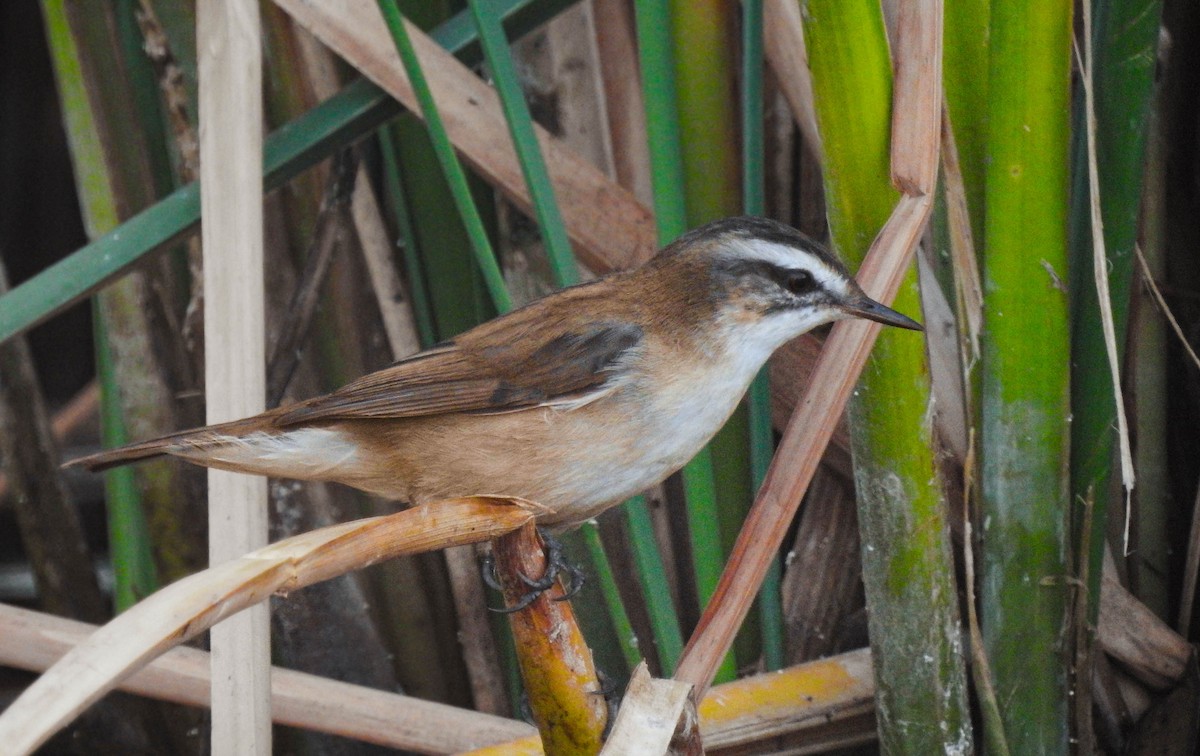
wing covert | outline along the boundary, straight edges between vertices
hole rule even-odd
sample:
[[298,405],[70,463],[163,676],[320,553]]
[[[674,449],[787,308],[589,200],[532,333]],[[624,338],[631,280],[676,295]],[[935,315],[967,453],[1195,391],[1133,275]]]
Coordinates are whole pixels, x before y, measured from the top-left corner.
[[282,427],[310,421],[416,417],[454,413],[483,413],[504,412],[565,402],[576,402],[610,386],[626,359],[639,348],[643,336],[641,327],[627,322],[598,322],[564,333],[537,323],[506,323],[504,318],[464,334],[460,339],[413,356],[360,379],[328,395],[302,402],[280,413],[275,422]]

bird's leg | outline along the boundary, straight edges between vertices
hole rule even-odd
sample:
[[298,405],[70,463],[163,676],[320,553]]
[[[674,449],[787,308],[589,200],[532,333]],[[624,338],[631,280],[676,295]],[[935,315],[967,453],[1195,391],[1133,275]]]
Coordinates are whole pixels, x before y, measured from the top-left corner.
[[[574,598],[582,588],[585,581],[585,575],[581,569],[564,558],[562,543],[541,528],[537,529],[545,548],[547,566],[541,577],[533,579],[523,574],[518,574],[522,582],[531,589],[514,606],[505,608],[488,608],[492,611],[499,613],[512,613],[525,608],[544,592],[552,587],[559,576],[565,573],[567,577],[563,595],[554,598],[555,602]],[[494,558],[490,554],[484,557],[481,567],[483,580],[490,587],[499,591],[503,590],[496,576]]]

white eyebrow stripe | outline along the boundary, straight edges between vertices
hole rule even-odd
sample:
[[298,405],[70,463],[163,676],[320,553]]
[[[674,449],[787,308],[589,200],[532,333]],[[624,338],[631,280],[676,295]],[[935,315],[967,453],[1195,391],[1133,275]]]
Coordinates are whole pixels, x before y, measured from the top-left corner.
[[802,268],[811,272],[816,280],[822,287],[835,293],[846,294],[847,290],[842,273],[832,267],[817,255],[798,248],[758,239],[748,239],[740,241],[745,257],[764,261],[786,269]]

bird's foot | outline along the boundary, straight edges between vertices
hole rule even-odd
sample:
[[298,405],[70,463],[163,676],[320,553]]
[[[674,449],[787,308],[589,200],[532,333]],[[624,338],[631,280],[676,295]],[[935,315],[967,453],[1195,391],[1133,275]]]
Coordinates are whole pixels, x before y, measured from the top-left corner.
[[[564,557],[562,543],[539,527],[539,534],[545,546],[546,568],[541,577],[533,579],[522,574],[518,575],[522,582],[532,590],[525,593],[514,606],[505,608],[488,608],[492,611],[499,613],[513,613],[527,607],[539,596],[554,585],[561,575],[566,577],[563,596],[554,597],[555,601],[567,600],[577,595],[582,588],[585,581],[585,575],[579,567],[567,561]],[[494,557],[489,553],[483,560],[482,569],[483,579],[488,586],[498,591],[504,592],[496,575]]]
[[621,701],[621,691],[614,680],[606,675],[603,671],[597,668],[597,673],[600,687],[595,693],[603,696],[605,702],[607,715],[604,729],[601,736],[602,741],[606,741],[612,731],[619,709]]

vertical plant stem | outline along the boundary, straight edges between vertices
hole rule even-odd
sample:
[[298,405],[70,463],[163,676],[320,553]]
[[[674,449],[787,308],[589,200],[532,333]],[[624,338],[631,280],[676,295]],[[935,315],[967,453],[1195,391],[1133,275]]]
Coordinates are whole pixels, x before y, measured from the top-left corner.
[[946,4],[944,17],[945,39],[943,58],[943,76],[947,109],[954,131],[954,136],[970,217],[971,233],[977,245],[982,242],[985,216],[984,191],[986,165],[989,23],[990,0],[958,0]]
[[644,497],[638,496],[626,503],[624,508],[643,597],[645,601],[663,675],[672,675],[683,649],[682,633],[665,575],[665,569],[654,536],[654,530]]
[[437,340],[434,328],[433,315],[420,257],[417,248],[417,241],[400,174],[400,163],[391,129],[385,129],[380,135],[378,140],[382,155],[384,183],[388,200],[400,234],[399,246],[402,252],[414,317],[422,350],[433,346]]
[[1015,753],[1065,753],[1068,748],[1067,659],[1065,651],[1069,595],[1068,584],[1067,476],[1069,392],[1068,361],[1070,346],[1067,295],[1067,153],[1069,140],[1071,3],[1022,0],[993,5],[991,16],[988,155],[984,262],[984,332],[981,370],[982,626],[1010,746]]
[[639,642],[621,597],[614,573],[603,549],[598,526],[593,521],[582,524],[580,529],[588,551],[594,561],[603,560],[596,570],[595,577],[599,583],[605,606],[627,667],[632,670],[643,660],[638,648]]
[[[1131,288],[1134,294],[1131,341],[1139,349],[1131,363],[1131,381],[1136,388],[1138,400],[1134,406],[1135,464],[1139,480],[1137,503],[1137,555],[1132,576],[1138,597],[1160,617],[1169,617],[1171,519],[1175,511],[1170,496],[1168,456],[1168,391],[1167,386],[1168,328],[1154,308],[1153,299],[1144,284]],[[1157,85],[1151,113],[1151,127],[1143,170],[1144,184],[1140,249],[1152,279],[1164,280],[1166,271],[1165,258],[1165,130],[1163,120],[1163,86]],[[1141,269],[1135,272],[1135,281],[1141,281]]]
[[676,75],[671,53],[670,17],[666,0],[648,0],[635,3],[638,46],[646,114],[646,125],[651,157],[651,173],[655,215],[659,245],[664,247],[687,229],[686,203],[683,191],[684,177],[679,118],[676,102]]
[[992,684],[992,675],[981,631],[976,607],[974,537],[971,522],[970,494],[976,488],[974,484],[975,470],[974,441],[972,437],[964,464],[965,489],[967,498],[963,508],[963,558],[968,627],[967,631],[972,663],[971,671],[979,704],[984,740],[990,753],[996,756],[1009,756],[1009,751],[995,689]]
[[667,28],[672,36],[676,86],[675,94],[678,114],[687,224],[695,227],[724,216],[736,213],[741,209],[736,81],[735,49],[737,20],[737,4],[723,0],[670,0],[670,18]]
[[543,547],[531,523],[494,541],[497,575],[504,589],[505,601],[510,610],[524,603],[529,604],[510,615],[523,677],[529,692],[529,703],[547,755],[599,752],[606,718],[606,707],[602,697],[597,695],[599,684],[591,656],[577,624],[569,601],[555,601],[565,596],[560,582],[527,603],[525,596],[530,589],[524,578],[543,575],[547,567]]
[[[877,687],[876,701],[882,750],[891,753],[969,753],[973,747],[955,579],[947,525],[947,508],[935,458],[930,417],[929,371],[922,339],[911,333],[886,328],[880,334],[849,405],[863,557],[863,576],[870,613],[870,630]],[[889,179],[889,150],[892,97],[892,64],[879,3],[809,0],[804,4],[806,41],[813,75],[816,110],[826,157],[826,184],[831,230],[837,250],[852,262],[860,262],[899,198]],[[901,311],[920,311],[915,269],[910,268],[893,305]]]
[[[660,246],[668,243],[686,231],[689,220],[680,114],[677,96],[677,74],[672,47],[672,21],[667,0],[651,0],[635,3],[635,9],[646,111],[656,221]],[[686,500],[696,583],[702,601],[707,601],[719,579],[723,553],[717,524],[719,520],[712,455],[707,447],[684,467],[682,475]],[[732,679],[734,672],[733,659],[729,658],[723,666],[718,680]]]
[[[765,210],[763,95],[763,0],[742,0],[742,75],[741,79],[742,189],[743,212],[748,215],[763,215]],[[751,385],[748,395],[749,462],[752,489],[757,490],[765,478],[774,447],[774,433],[771,420],[769,372],[765,367]],[[777,557],[763,582],[759,598],[763,663],[767,670],[780,669],[784,662],[783,638],[784,630],[781,590],[782,560]]]
[[[113,599],[116,611],[120,613],[157,589],[158,585],[148,526],[138,493],[133,471],[127,467],[118,467],[104,473],[108,520],[109,546],[114,574]],[[112,353],[100,308],[93,310],[98,377],[103,395],[112,397],[118,394],[117,375],[112,364]],[[130,442],[118,404],[113,401],[101,401],[101,436],[105,447],[115,447]]]
[[[197,45],[200,71],[201,175],[204,263],[207,422],[216,423],[254,415],[265,407],[265,335],[263,289],[262,66],[259,9],[253,0],[230,3],[205,0],[197,6]],[[217,754],[271,752],[269,605],[261,604],[212,628],[213,681],[213,752]],[[208,472],[210,560],[214,565],[233,559],[267,544],[267,479],[212,469]]]
[[[1108,289],[1118,362],[1124,353],[1133,270],[1134,247],[1138,239],[1144,161],[1154,80],[1161,0],[1117,3],[1104,0],[1096,2],[1091,39],[1091,99],[1094,103],[1095,129],[1090,138],[1083,107],[1075,110],[1072,174],[1075,178],[1072,195],[1070,240],[1073,269],[1081,274],[1072,276],[1071,477],[1073,502],[1094,501],[1092,544],[1088,567],[1089,617],[1093,623],[1098,614],[1100,577],[1110,512],[1109,493],[1119,398],[1109,370],[1096,279],[1081,272],[1093,269],[1093,251],[1099,244],[1106,254]],[[1087,139],[1095,139],[1098,198],[1089,189]],[[1091,211],[1094,202],[1098,202],[1103,231],[1101,239],[1094,239]]]

